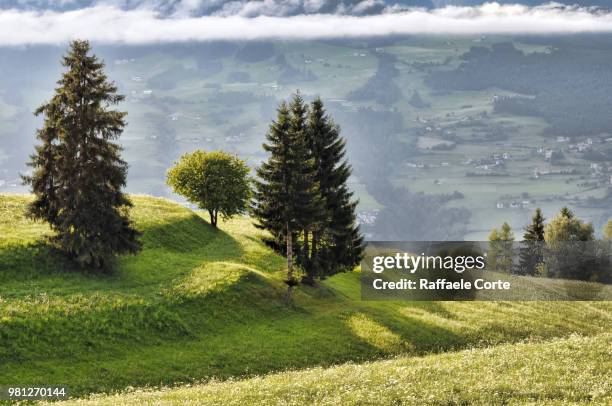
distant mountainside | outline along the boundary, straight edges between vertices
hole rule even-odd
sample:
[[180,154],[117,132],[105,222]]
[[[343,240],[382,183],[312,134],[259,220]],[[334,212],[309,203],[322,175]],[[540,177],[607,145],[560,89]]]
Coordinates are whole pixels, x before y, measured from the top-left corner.
[[[214,14],[223,15],[232,15],[237,14],[252,17],[259,15],[287,16],[291,15],[323,13],[329,14],[369,15],[381,13],[384,9],[391,6],[410,7],[438,8],[450,5],[465,6],[481,5],[488,0],[324,0],[317,2],[302,0],[276,0],[272,1],[250,0],[197,2],[185,0],[39,0],[3,0],[0,5],[0,9],[39,10],[68,11],[103,4],[118,6],[124,9],[151,8],[165,15],[189,16],[198,16]],[[555,0],[555,2],[569,5],[574,4],[581,6],[596,6],[610,8],[610,0]],[[502,4],[521,4],[533,6],[550,3],[552,0],[494,0]]]

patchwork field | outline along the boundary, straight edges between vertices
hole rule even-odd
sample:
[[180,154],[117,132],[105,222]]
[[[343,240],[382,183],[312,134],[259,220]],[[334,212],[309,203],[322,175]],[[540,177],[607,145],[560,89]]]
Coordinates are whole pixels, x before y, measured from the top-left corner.
[[[97,47],[96,52],[106,61],[108,74],[128,98],[120,107],[128,113],[128,126],[122,138],[130,173],[128,187],[130,191],[174,198],[165,185],[165,171],[181,154],[198,148],[227,150],[238,154],[254,167],[265,158],[261,145],[278,103],[299,89],[307,98],[320,95],[344,131],[355,174],[352,184],[360,203],[359,210],[365,212],[385,208],[372,186],[381,181],[368,179],[372,168],[387,166],[382,175],[394,185],[430,195],[461,193],[465,198],[446,202],[445,207],[465,207],[470,214],[463,239],[483,240],[492,229],[507,220],[517,230],[524,226],[535,207],[541,207],[549,218],[565,204],[575,208],[580,217],[593,222],[599,231],[611,215],[608,197],[610,183],[609,158],[594,158],[569,148],[583,143],[586,149],[608,153],[610,134],[588,135],[589,118],[579,117],[585,129],[568,140],[554,131],[548,118],[537,114],[521,115],[495,111],[495,97],[533,97],[493,85],[480,90],[435,87],[427,80],[432,74],[460,69],[473,48],[486,49],[508,43],[526,55],[548,55],[560,47],[559,56],[551,56],[575,78],[582,72],[562,56],[578,47],[569,40],[561,46],[503,36],[467,37],[417,37],[370,40],[291,41],[189,45],[170,47]],[[17,173],[28,171],[24,164],[32,148],[37,122],[30,113],[50,95],[60,71],[58,64],[62,49],[52,48],[39,53],[44,62],[35,68],[31,80],[0,81],[0,192],[24,191]],[[4,70],[16,77],[28,65],[35,50],[26,50],[6,56]],[[595,64],[611,52],[602,49],[582,55]],[[532,63],[527,59],[523,62],[499,61],[520,70]],[[554,150],[563,153],[559,159],[550,159]],[[373,145],[383,150],[375,156]]]

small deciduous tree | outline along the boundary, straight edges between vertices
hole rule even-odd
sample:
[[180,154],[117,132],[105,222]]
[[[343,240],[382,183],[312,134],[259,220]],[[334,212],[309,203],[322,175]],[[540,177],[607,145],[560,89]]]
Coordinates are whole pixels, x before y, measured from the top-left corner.
[[512,271],[513,259],[513,243],[515,238],[510,225],[505,221],[500,230],[494,228],[489,236],[488,264],[490,269],[494,269],[508,273]]
[[245,162],[234,155],[221,151],[205,152],[200,149],[182,156],[175,166],[168,170],[167,177],[167,183],[177,193],[183,196],[190,202],[196,205],[201,209],[209,212],[211,226],[217,227],[219,213],[224,218],[228,218],[246,211],[251,192],[249,177],[249,169]]
[[609,220],[604,229],[604,238],[601,244],[602,253],[601,258],[599,262],[600,269],[597,273],[596,277],[599,281],[610,284],[612,281],[612,220]]
[[603,232],[605,240],[612,240],[612,220],[609,220],[604,229],[604,232]]
[[576,217],[569,208],[565,207],[545,226],[545,239],[547,247],[546,260],[546,272],[548,276],[571,279],[588,280],[592,278],[594,262],[597,258],[594,241],[594,229],[591,223],[586,223]]
[[569,208],[564,207],[557,216],[555,216],[545,228],[545,239],[547,243],[551,244],[559,242],[572,241],[590,241],[594,240],[594,229],[591,223],[586,223],[576,217],[574,213]]
[[559,278],[589,280],[592,276],[597,259],[596,247],[594,243],[595,237],[595,232],[591,223],[586,223],[581,220],[567,207],[563,207],[559,213],[546,226],[544,233],[544,238],[546,242],[546,276]]

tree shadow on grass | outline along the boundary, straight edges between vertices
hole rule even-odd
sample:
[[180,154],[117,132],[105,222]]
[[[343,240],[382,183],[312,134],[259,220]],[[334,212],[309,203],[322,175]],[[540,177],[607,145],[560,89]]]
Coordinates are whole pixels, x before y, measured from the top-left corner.
[[160,283],[169,282],[174,278],[187,273],[194,267],[206,262],[235,260],[243,255],[243,248],[234,238],[222,230],[215,229],[195,214],[188,217],[145,228],[142,235],[143,249],[139,254],[122,256],[114,259],[109,268],[103,272],[81,267],[51,245],[48,241],[41,239],[35,242],[23,244],[12,244],[0,246],[0,290],[10,291],[11,287],[19,288],[18,284],[28,283],[30,289],[44,292],[47,288],[62,294],[62,287],[79,288],[83,293],[91,289],[102,290],[108,289],[113,290],[140,289],[147,285],[157,289]]
[[189,217],[145,228],[143,234],[142,239],[144,246],[144,251],[155,251],[159,250],[169,253],[200,255],[203,260],[229,260],[239,258],[244,254],[243,249],[236,239],[226,232],[212,226],[198,215],[194,214]]
[[0,281],[37,279],[49,275],[67,274],[75,272],[79,272],[86,273],[87,270],[83,270],[45,239],[41,239],[34,242],[23,244],[19,244],[13,243],[4,245],[0,247]]
[[146,227],[142,230],[143,234],[141,238],[145,250],[161,248],[168,251],[177,252],[185,252],[201,249],[216,239],[226,237],[226,243],[233,239],[228,234],[221,230],[213,227],[199,216],[195,214],[191,214],[190,216]]
[[[460,336],[450,329],[436,324],[433,320],[430,322],[422,318],[415,318],[399,314],[399,308],[394,312],[387,309],[380,309],[373,307],[364,307],[358,310],[358,314],[365,316],[371,324],[379,326],[373,330],[385,330],[396,337],[397,342],[403,344],[400,346],[408,351],[404,351],[413,354],[423,354],[433,352],[438,352],[465,347],[468,343],[466,342],[465,337]],[[369,323],[364,323],[366,327]]]
[[19,310],[24,317],[9,318],[0,322],[0,365],[31,360],[47,361],[56,360],[58,365],[71,363],[77,358],[92,355],[111,358],[124,357],[136,348],[143,350],[149,347],[185,340],[203,339],[203,336],[221,336],[232,333],[233,329],[246,327],[249,321],[257,322],[273,315],[279,317],[290,315],[292,311],[283,305],[283,290],[280,282],[268,279],[236,264],[234,268],[237,277],[200,291],[176,286],[172,289],[152,297],[105,294],[84,295],[80,294],[63,298],[59,301],[35,298],[19,303]]

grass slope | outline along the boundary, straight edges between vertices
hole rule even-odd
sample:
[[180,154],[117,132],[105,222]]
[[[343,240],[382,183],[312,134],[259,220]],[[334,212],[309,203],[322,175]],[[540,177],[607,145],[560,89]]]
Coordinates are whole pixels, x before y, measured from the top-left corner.
[[41,242],[49,227],[26,219],[23,213],[29,196],[0,195],[0,384],[69,384],[73,396],[120,390],[129,386],[157,386],[215,378],[222,379],[251,376],[284,370],[370,360],[398,355],[419,355],[528,340],[538,341],[577,334],[592,336],[611,330],[612,302],[471,302],[361,302],[358,272],[335,276],[316,288],[299,288],[294,308],[282,306],[284,260],[261,243],[260,234],[245,217],[222,223],[219,230],[212,229],[200,215],[163,199],[134,196],[133,218],[143,234],[144,250],[140,255],[120,259],[112,275],[97,275],[75,270]]
[[522,343],[415,358],[406,357],[357,365],[351,364],[326,369],[320,368],[276,374],[239,381],[232,380],[165,390],[131,392],[109,396],[94,396],[87,400],[66,402],[65,405],[140,405],[144,404],[185,405],[217,404],[230,405],[359,405],[441,404],[448,405],[473,404],[491,405],[536,403],[541,404],[566,404],[583,403],[609,405],[612,401],[612,383],[608,377],[612,366],[609,353],[612,342],[612,335],[607,334],[590,338],[575,336],[543,343]]

